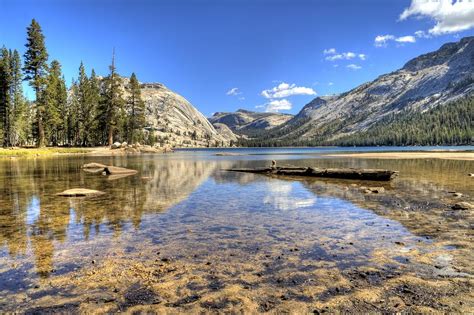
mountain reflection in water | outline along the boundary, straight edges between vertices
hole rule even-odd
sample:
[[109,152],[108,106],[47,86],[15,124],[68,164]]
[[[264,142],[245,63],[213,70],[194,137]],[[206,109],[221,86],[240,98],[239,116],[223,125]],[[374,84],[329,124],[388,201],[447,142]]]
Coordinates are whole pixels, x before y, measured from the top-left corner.
[[[388,168],[400,170],[400,178],[392,183],[376,184],[385,186],[387,194],[366,196],[358,188],[368,183],[353,181],[282,178],[274,178],[253,174],[243,174],[221,171],[226,168],[263,166],[273,157],[231,157],[193,156],[176,154],[168,156],[147,156],[102,158],[71,157],[44,159],[16,159],[0,161],[0,293],[8,294],[26,290],[38,281],[61,276],[82,268],[86,262],[138,252],[144,258],[157,248],[171,256],[192,262],[195,255],[202,255],[223,262],[234,256],[228,263],[237,265],[250,260],[255,253],[263,248],[272,255],[297,245],[300,251],[299,257],[293,266],[297,269],[322,259],[329,267],[345,268],[363,265],[383,265],[397,262],[404,254],[394,243],[405,244],[403,248],[420,252],[430,251],[430,242],[424,236],[427,232],[412,222],[418,217],[408,218],[406,213],[396,210],[427,202],[437,207],[448,191],[453,189],[471,195],[473,188],[463,177],[473,165],[467,161],[429,160],[374,160],[309,158],[302,155],[299,159],[278,160],[279,164],[305,165],[325,167],[355,167]],[[137,169],[137,175],[110,180],[105,176],[90,174],[81,170],[82,164],[92,161]],[[57,191],[79,187],[101,190],[107,194],[91,198],[67,198],[56,196]],[[438,215],[431,220],[441,220]]]

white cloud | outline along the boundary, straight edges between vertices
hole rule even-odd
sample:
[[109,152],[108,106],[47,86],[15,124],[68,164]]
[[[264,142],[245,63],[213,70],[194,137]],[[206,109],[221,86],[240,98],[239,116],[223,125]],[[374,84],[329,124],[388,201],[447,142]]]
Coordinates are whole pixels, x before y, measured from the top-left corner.
[[333,61],[342,60],[349,60],[353,59],[357,57],[362,60],[365,60],[366,56],[365,54],[356,54],[353,52],[347,52],[337,53],[337,52],[335,48],[331,48],[329,49],[325,49],[323,52],[324,55],[326,55],[325,60],[333,62]]
[[330,49],[325,49],[323,52],[323,54],[327,55],[330,54],[334,54],[336,53],[336,49],[334,48],[328,48]]
[[240,101],[244,101],[245,99],[245,97],[239,97],[238,100]]
[[350,64],[346,66],[348,68],[352,70],[358,70],[362,68],[361,66],[354,64]]
[[417,31],[414,33],[416,37],[421,38],[429,38],[432,36],[430,35],[424,31],[420,30],[418,31]]
[[236,96],[237,95],[242,94],[241,91],[240,93],[238,88],[233,88],[231,89],[230,90],[226,92],[226,95],[232,96]]
[[410,35],[404,36],[396,37],[393,35],[388,34],[386,35],[377,35],[374,41],[374,45],[377,47],[386,47],[390,41],[394,41],[400,43],[413,43],[417,42],[415,37]]
[[425,0],[412,0],[411,5],[403,11],[400,16],[400,20],[404,20],[410,17],[419,17],[417,18],[427,17],[433,19],[436,23],[432,28],[428,30],[428,33],[435,36],[450,33],[454,33],[467,30],[474,28],[474,3],[470,0],[456,0],[458,1],[446,0],[429,1]]
[[399,37],[394,40],[401,43],[415,43],[416,41],[415,37],[413,36],[401,36],[403,37]]
[[328,86],[331,86],[335,84],[332,82],[328,82]]
[[382,47],[386,46],[388,41],[396,39],[395,38],[395,36],[386,34],[388,35],[380,35],[376,36],[375,41],[375,46],[378,47]]
[[278,112],[282,110],[291,110],[292,106],[291,102],[285,99],[280,99],[282,100],[272,100],[268,102],[263,105],[256,106],[256,108],[265,108],[266,113],[267,112]]
[[288,97],[294,95],[316,95],[316,92],[312,88],[306,87],[299,87],[294,84],[290,84],[283,82],[278,85],[278,86],[262,91],[261,94],[264,97],[268,99],[281,98]]

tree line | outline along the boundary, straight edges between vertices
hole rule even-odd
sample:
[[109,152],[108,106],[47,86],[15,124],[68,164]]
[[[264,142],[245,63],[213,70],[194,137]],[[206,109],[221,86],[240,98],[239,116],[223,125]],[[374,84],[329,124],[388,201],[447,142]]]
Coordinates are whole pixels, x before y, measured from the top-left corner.
[[[79,67],[78,78],[73,81],[69,90],[66,85],[60,62],[55,59],[48,63],[49,56],[46,48],[44,35],[37,21],[33,19],[27,30],[26,50],[23,56],[23,64],[18,51],[3,47],[0,52],[0,119],[1,143],[3,147],[35,145],[41,147],[48,145],[55,146],[83,146],[112,145],[114,141],[125,141],[132,143],[145,141],[145,104],[141,97],[139,82],[134,72],[128,80],[128,84],[124,84],[124,80],[117,72],[114,53],[108,75],[103,78],[98,77],[93,68],[88,76],[82,61]],[[31,101],[24,96],[22,84],[26,80],[35,92],[35,99]]]
[[[290,131],[284,126],[275,128],[255,138],[239,140],[239,146],[262,147],[305,146],[377,146],[381,145],[394,146],[427,145],[472,145],[474,141],[474,131],[473,127],[474,115],[474,96],[471,95],[448,103],[440,105],[424,112],[413,110],[406,110],[396,114],[391,114],[379,121],[365,131],[358,132],[336,139],[330,139],[334,134],[344,126],[344,121],[336,121],[320,128],[314,137],[302,140],[298,134],[285,137]],[[302,134],[306,130],[301,130]]]

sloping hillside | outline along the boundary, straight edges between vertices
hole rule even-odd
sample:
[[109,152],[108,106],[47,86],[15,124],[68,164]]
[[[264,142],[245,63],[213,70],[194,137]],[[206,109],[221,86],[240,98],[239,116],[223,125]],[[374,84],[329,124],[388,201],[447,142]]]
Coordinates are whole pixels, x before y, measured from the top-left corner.
[[424,112],[436,107],[470,95],[474,92],[474,37],[466,37],[457,42],[445,44],[439,50],[415,58],[406,63],[404,67],[394,72],[383,75],[371,82],[363,84],[352,90],[337,96],[317,98],[304,107],[299,114],[281,126],[272,129],[261,135],[253,142],[255,144],[267,141],[275,145],[302,144],[315,144],[336,143],[337,139],[347,137],[366,131],[385,119],[394,120],[397,115],[409,112]]

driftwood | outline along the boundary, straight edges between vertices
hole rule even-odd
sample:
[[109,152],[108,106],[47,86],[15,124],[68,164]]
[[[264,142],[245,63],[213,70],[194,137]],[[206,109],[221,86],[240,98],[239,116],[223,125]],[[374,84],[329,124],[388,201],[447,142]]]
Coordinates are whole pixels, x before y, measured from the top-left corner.
[[364,169],[342,168],[338,169],[334,168],[329,168],[325,169],[323,168],[301,167],[281,167],[271,166],[273,167],[259,168],[241,168],[227,169],[227,171],[253,173],[271,175],[294,176],[316,177],[325,178],[351,179],[381,181],[389,181],[398,175],[397,171],[386,170],[382,169]]

